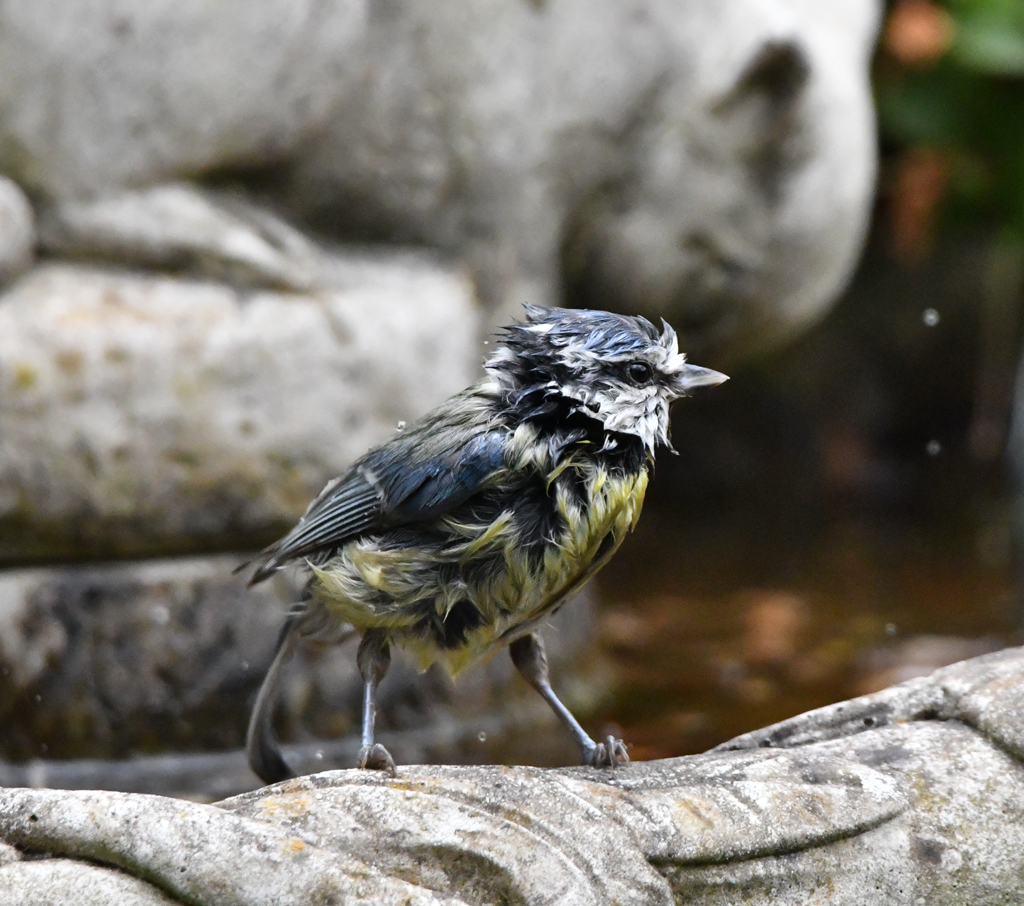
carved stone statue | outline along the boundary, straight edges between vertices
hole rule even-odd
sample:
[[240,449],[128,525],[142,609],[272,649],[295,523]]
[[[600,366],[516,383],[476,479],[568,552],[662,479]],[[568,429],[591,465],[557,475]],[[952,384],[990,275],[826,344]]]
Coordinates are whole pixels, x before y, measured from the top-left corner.
[[[468,382],[481,357],[480,336],[520,313],[522,303],[564,301],[670,318],[688,354],[721,359],[795,334],[824,312],[838,294],[858,253],[872,193],[875,153],[868,64],[880,7],[878,0],[461,0],[449,3],[294,0],[153,0],[143,3],[39,1],[0,4],[0,296],[0,562],[172,555],[259,545],[281,533],[325,482],[402,419],[414,418]],[[415,245],[420,254],[338,251],[338,241]]]
[[[495,321],[503,321],[525,302],[552,303],[569,282],[585,301],[664,316],[683,327],[682,347],[705,356],[710,347],[738,349],[794,333],[829,306],[858,252],[873,185],[875,147],[867,68],[880,6],[873,0],[498,0],[446,3],[286,0],[216,3],[174,0],[83,5],[65,0],[39,0],[0,8],[0,169],[44,202],[57,225],[90,221],[81,206],[177,180],[230,181],[337,238],[410,242],[446,250],[467,263]],[[43,229],[44,244],[66,252],[96,246],[95,236]]]

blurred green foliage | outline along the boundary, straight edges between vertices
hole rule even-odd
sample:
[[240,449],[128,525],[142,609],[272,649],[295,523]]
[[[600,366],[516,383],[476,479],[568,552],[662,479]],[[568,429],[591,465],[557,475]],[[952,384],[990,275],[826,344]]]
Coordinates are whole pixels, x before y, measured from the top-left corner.
[[939,202],[938,225],[978,221],[1014,233],[1024,233],[1024,0],[901,0],[890,5],[883,45],[875,73],[883,147],[891,156],[922,149],[940,153],[945,171]]

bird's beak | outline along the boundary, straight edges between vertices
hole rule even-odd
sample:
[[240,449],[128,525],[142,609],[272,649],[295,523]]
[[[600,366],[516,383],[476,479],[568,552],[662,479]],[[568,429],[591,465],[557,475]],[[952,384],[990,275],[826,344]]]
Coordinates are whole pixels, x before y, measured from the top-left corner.
[[729,379],[727,375],[707,368],[686,363],[678,377],[676,383],[682,395],[688,395],[692,390],[703,387],[715,386],[725,382]]

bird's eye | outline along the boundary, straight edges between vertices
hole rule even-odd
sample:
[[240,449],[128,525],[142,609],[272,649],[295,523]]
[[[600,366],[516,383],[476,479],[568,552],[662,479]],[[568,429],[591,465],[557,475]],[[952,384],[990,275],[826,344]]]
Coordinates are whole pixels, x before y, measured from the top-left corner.
[[653,369],[649,364],[641,362],[634,362],[629,365],[627,371],[629,377],[631,381],[637,384],[643,384],[649,382],[653,375]]

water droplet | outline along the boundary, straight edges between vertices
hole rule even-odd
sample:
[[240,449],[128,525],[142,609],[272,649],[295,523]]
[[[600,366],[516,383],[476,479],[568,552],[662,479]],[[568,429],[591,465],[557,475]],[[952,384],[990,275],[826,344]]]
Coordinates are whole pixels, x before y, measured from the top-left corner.
[[933,439],[928,442],[926,446],[926,451],[929,456],[933,457],[937,456],[941,453],[942,449],[941,443],[937,440]]
[[935,308],[929,308],[924,310],[922,317],[923,323],[928,327],[935,327],[940,321],[940,314]]
[[315,753],[315,759],[319,761],[323,760],[324,754],[322,750],[317,750]]
[[482,743],[486,742],[487,738],[487,733],[482,730],[477,734],[477,739]]
[[886,635],[891,636],[895,636],[898,632],[898,628],[895,623],[889,623],[885,624],[885,631]]
[[247,671],[249,668],[249,662],[244,660],[240,662],[240,669],[243,671]]

